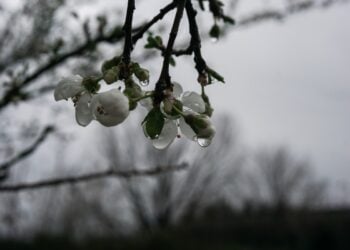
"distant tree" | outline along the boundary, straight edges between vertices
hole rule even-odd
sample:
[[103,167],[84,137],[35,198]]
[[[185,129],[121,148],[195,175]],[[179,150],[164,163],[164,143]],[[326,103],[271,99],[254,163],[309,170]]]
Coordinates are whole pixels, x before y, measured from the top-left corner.
[[285,148],[278,148],[275,150],[261,150],[254,158],[253,167],[246,175],[245,181],[248,187],[247,204],[263,208],[271,208],[277,211],[282,212],[289,209],[298,208],[316,208],[321,206],[326,199],[326,183],[315,176],[310,165],[307,161],[297,159]]

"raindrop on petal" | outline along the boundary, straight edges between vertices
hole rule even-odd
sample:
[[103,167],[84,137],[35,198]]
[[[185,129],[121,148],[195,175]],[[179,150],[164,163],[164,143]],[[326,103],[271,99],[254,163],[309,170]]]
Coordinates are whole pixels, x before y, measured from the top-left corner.
[[198,137],[197,142],[201,147],[208,147],[210,145],[212,140],[210,139],[203,138],[199,138]]
[[174,140],[176,137],[178,132],[178,128],[176,123],[174,121],[168,120],[165,123],[161,133],[156,139],[152,140],[152,143],[155,148],[160,150],[164,149],[170,145]]

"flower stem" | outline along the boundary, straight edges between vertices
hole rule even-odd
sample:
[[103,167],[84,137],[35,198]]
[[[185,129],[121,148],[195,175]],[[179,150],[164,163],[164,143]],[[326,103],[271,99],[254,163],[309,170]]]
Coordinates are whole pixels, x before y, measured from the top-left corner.
[[174,105],[171,107],[179,114],[184,117],[185,115],[183,112]]
[[145,95],[141,97],[133,99],[131,100],[134,102],[139,102],[141,100],[151,97],[155,96],[154,95],[152,92],[151,94]]

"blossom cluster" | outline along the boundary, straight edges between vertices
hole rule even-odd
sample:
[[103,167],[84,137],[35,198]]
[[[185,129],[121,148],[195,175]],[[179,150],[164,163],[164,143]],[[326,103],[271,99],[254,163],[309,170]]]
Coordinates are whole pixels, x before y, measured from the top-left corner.
[[[166,148],[178,137],[180,138],[182,134],[187,138],[193,141],[197,141],[200,146],[205,147],[209,145],[215,134],[215,129],[209,118],[211,113],[204,94],[201,95],[195,92],[184,92],[181,85],[173,82],[170,86],[162,90],[162,99],[159,103],[155,101],[156,95],[156,91],[143,91],[142,87],[147,85],[149,81],[149,72],[138,64],[132,62],[128,65],[125,65],[120,58],[116,57],[105,62],[102,67],[102,73],[101,77],[88,77],[84,78],[78,75],[62,79],[58,84],[54,92],[54,97],[56,101],[65,100],[71,100],[75,107],[75,115],[77,123],[82,126],[87,126],[94,120],[107,127],[115,126],[125,121],[131,110],[134,110],[138,103],[149,111],[142,124],[145,136],[151,140],[153,146],[158,149],[162,149]],[[107,84],[112,84],[123,80],[125,87],[123,91],[117,88],[113,88],[104,92],[99,92],[101,81],[103,81]]]

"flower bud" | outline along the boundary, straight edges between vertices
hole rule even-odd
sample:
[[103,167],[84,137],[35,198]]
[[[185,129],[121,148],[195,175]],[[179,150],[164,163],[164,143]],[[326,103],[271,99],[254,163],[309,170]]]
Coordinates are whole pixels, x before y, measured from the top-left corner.
[[135,71],[135,75],[141,83],[142,82],[148,82],[149,80],[149,71],[143,68],[138,69],[140,70]]
[[189,114],[184,117],[185,121],[193,130],[195,132],[198,139],[212,139],[215,135],[215,129],[210,120],[208,116],[204,115],[193,114]]
[[111,84],[119,80],[120,70],[118,66],[113,66],[113,67],[107,70],[103,73],[103,77],[104,81],[108,84]]
[[99,80],[95,77],[87,77],[83,79],[82,84],[87,91],[88,89],[88,92],[93,94],[97,92],[100,88]]
[[91,101],[91,106],[92,112],[96,120],[100,122],[103,125],[108,127],[117,125],[121,123],[126,119],[129,114],[129,102],[128,98],[117,89],[112,89],[108,91],[94,95]]

